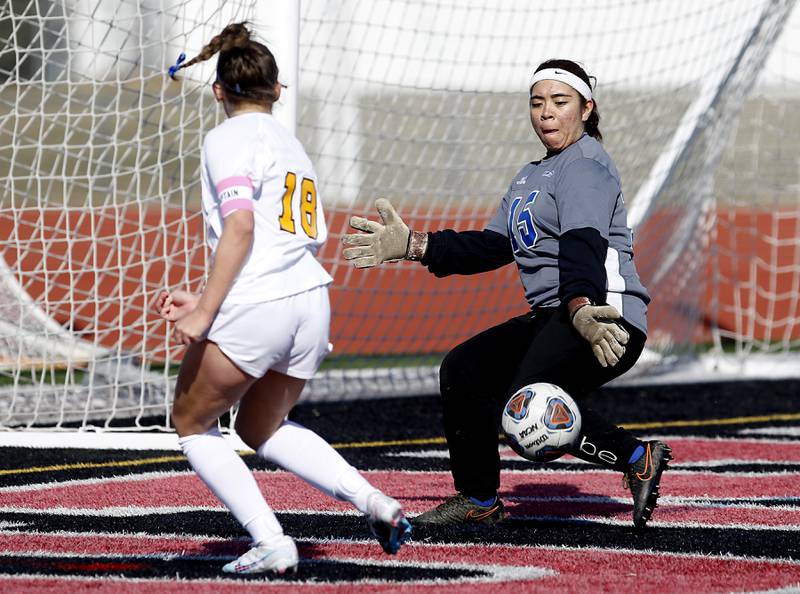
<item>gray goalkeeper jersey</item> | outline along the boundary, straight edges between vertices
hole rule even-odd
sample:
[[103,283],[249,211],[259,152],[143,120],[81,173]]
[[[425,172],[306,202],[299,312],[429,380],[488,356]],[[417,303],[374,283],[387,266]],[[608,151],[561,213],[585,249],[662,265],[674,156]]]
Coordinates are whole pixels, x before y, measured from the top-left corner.
[[559,306],[559,237],[572,229],[593,228],[608,242],[605,264],[607,283],[606,303],[616,307],[628,322],[647,333],[646,311],[650,298],[639,277],[633,262],[632,234],[627,225],[627,217],[618,173],[611,159],[599,142],[587,134],[563,151],[539,161],[527,164],[513,179],[496,214],[486,228],[509,237],[527,299],[531,306]]

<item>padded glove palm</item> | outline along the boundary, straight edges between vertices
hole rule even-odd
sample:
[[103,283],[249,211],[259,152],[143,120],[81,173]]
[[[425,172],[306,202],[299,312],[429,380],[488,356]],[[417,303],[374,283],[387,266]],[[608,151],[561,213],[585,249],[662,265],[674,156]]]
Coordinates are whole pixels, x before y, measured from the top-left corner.
[[346,260],[352,260],[355,268],[371,268],[384,262],[404,259],[407,255],[410,232],[408,227],[402,220],[388,200],[382,198],[376,200],[375,204],[383,224],[356,216],[351,217],[350,226],[365,233],[346,234],[343,239],[344,245],[359,246],[343,249],[343,255]]

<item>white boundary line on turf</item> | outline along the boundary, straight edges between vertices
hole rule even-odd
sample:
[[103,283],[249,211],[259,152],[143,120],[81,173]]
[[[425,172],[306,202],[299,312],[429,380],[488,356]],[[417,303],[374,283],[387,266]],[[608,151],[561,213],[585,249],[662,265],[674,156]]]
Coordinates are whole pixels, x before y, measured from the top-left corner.
[[98,476],[87,478],[78,478],[52,482],[54,481],[21,484],[0,487],[0,494],[7,493],[15,493],[31,491],[46,491],[50,489],[59,489],[112,483],[145,481],[155,479],[168,478],[183,475],[196,475],[192,469],[178,470],[170,470],[154,471],[141,473],[112,475],[108,476]]
[[[741,523],[719,524],[691,521],[651,520],[647,522],[647,527],[677,528],[684,529],[714,529],[727,531],[732,530],[740,530],[751,531],[758,530],[765,531],[800,532],[800,525],[795,524],[779,525],[754,523],[750,524]],[[624,527],[631,527],[631,521],[627,519],[618,519],[596,516],[579,516],[569,517],[549,515],[516,515],[509,518],[510,524],[517,521],[543,521],[571,525],[591,526],[596,524]]]
[[[111,517],[119,518],[182,513],[211,512],[216,513],[229,513],[221,504],[218,506],[194,505],[154,507],[142,506],[122,506],[99,508],[80,508],[60,507],[38,508],[10,505],[6,506],[0,505],[0,514],[24,514],[44,516],[55,515],[68,516]],[[706,509],[770,511],[799,512],[800,497],[742,497],[723,500],[693,497],[661,495],[659,499],[659,508],[684,507]],[[584,496],[580,497],[560,496],[503,496],[504,501],[534,503],[607,504],[621,504],[630,505],[630,497],[602,496]],[[362,516],[356,509],[329,510],[286,508],[276,507],[274,511],[287,515]],[[760,505],[759,501],[770,501],[782,498],[788,502],[784,505]],[[5,529],[4,520],[0,520],[0,535]],[[573,517],[557,516],[546,516],[568,520]],[[537,518],[541,516],[513,516]],[[27,526],[27,519],[22,523]]]
[[[190,469],[181,470],[167,469],[168,470],[155,471],[133,474],[124,474],[86,478],[68,479],[63,481],[30,483],[19,485],[12,485],[0,487],[0,494],[8,492],[43,491],[50,489],[62,489],[69,486],[75,486],[114,482],[135,482],[144,481],[155,478],[159,479],[182,475],[195,475],[194,471]],[[599,467],[594,468],[580,468],[572,470],[562,469],[527,469],[523,470],[509,469],[503,469],[502,473],[506,475],[550,475],[554,477],[558,475],[576,475],[617,474],[616,471]],[[763,472],[742,471],[725,472],[724,477],[750,477],[755,478],[786,477],[797,473],[780,470]],[[423,475],[436,475],[449,476],[450,472],[446,470],[405,470],[401,472],[406,476]],[[670,476],[698,476],[698,471],[692,470],[669,469]],[[398,471],[379,469],[365,469],[361,472],[368,478],[374,475],[393,473]],[[260,469],[253,471],[258,475],[289,473],[280,469]],[[766,497],[771,500],[777,497]],[[705,495],[701,499],[708,499]]]
[[[173,432],[165,433],[103,432],[88,432],[20,431],[18,432],[0,432],[0,447],[51,448],[66,448],[140,450],[169,450],[180,451],[177,434]],[[224,434],[226,439],[230,441],[234,448],[241,451],[253,451],[234,432]]]
[[[0,514],[25,514],[43,516],[57,515],[62,516],[103,517],[117,518],[138,517],[149,515],[163,515],[181,513],[207,512],[229,514],[229,510],[221,505],[219,507],[197,506],[166,507],[162,508],[128,506],[124,507],[100,508],[49,508],[45,509],[8,506],[0,506]],[[288,515],[304,516],[309,515],[362,517],[362,513],[355,509],[336,510],[298,509],[273,508],[275,512]],[[0,520],[0,535],[5,530]],[[26,520],[18,520],[27,526],[30,522]]]
[[[679,469],[699,468],[701,469],[728,466],[734,467],[738,466],[759,465],[763,466],[776,465],[800,465],[800,459],[796,460],[741,459],[737,458],[723,458],[719,459],[713,459],[690,461],[672,461],[669,466],[670,470]],[[421,450],[423,451],[390,452],[383,455],[387,457],[398,458],[445,460],[449,459],[449,453],[445,450]],[[570,457],[551,461],[555,468],[569,464],[590,467],[596,466],[592,462]],[[500,463],[508,461],[525,464],[525,460],[509,457],[502,457]]]

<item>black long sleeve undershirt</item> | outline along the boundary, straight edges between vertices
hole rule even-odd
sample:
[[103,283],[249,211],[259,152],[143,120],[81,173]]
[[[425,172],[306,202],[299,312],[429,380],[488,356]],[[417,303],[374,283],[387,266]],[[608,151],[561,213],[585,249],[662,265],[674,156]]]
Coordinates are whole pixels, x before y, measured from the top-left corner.
[[[514,261],[514,257],[509,240],[506,236],[491,230],[458,232],[450,229],[428,233],[428,249],[422,262],[436,277],[444,277],[455,274],[464,275],[478,274],[499,268]],[[562,303],[578,296],[586,296],[596,303],[604,303],[606,298],[606,281],[605,260],[608,243],[595,228],[582,228],[568,231],[559,238],[559,297]]]
[[597,304],[606,303],[607,277],[605,267],[605,261],[608,243],[595,228],[581,228],[571,230],[561,235],[559,239],[559,256],[558,260],[559,274],[559,299],[563,305],[574,297],[583,296],[587,297]]
[[490,230],[458,232],[449,229],[429,233],[427,250],[422,262],[436,277],[445,277],[453,274],[470,275],[494,270],[512,262],[514,258],[509,239],[501,234]]

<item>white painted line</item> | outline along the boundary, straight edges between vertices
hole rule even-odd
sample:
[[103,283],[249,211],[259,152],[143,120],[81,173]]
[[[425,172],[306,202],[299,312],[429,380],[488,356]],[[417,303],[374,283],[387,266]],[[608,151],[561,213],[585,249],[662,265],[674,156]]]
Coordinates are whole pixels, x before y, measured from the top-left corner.
[[[22,431],[18,432],[0,432],[0,447],[51,448],[115,449],[130,450],[180,450],[177,434],[173,432],[167,433],[100,432],[89,432]],[[236,450],[253,451],[234,433],[225,434],[225,438],[230,440]]]

